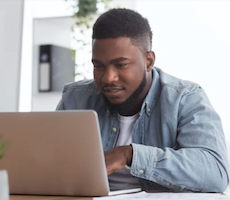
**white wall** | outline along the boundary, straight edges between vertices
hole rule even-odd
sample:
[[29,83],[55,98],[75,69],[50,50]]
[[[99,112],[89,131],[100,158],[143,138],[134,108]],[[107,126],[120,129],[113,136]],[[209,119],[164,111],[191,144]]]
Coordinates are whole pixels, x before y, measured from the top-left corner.
[[19,85],[20,63],[21,57],[21,45],[22,33],[23,11],[23,6],[24,0],[0,0],[0,112],[11,111],[18,111]]
[[123,8],[136,9],[137,3],[135,3],[139,0],[112,0],[109,5],[111,9],[112,8],[118,8],[116,7]]

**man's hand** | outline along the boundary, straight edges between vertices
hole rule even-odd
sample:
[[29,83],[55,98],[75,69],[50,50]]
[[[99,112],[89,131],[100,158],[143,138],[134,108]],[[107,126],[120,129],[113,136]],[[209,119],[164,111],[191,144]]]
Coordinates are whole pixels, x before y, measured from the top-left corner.
[[107,175],[109,175],[113,173],[114,171],[122,168],[126,165],[131,166],[132,162],[133,151],[132,146],[133,145],[129,145],[125,146],[120,146],[112,149],[106,152],[105,153],[105,159],[107,171]]

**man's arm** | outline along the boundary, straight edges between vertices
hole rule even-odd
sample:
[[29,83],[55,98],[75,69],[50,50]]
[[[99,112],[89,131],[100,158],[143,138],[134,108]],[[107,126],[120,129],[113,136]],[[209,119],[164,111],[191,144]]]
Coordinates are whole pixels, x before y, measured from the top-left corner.
[[204,92],[201,88],[197,88],[195,91],[188,92],[181,97],[180,104],[178,108],[177,147],[173,148],[165,147],[167,148],[162,149],[155,147],[149,147],[137,144],[133,144],[133,160],[131,169],[131,173],[135,176],[153,181],[164,186],[172,189],[185,190],[189,190],[205,192],[223,192],[226,188],[229,182],[228,166],[227,153],[224,135],[220,119],[218,115],[214,110]]

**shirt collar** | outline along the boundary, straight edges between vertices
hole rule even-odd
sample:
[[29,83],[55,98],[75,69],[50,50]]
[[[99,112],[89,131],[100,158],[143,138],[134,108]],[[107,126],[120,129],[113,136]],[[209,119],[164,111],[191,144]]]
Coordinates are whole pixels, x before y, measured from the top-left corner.
[[142,105],[142,111],[144,108],[146,113],[149,117],[151,113],[151,112],[154,108],[159,98],[160,94],[160,77],[158,72],[158,68],[154,67],[152,70],[152,83],[148,93]]

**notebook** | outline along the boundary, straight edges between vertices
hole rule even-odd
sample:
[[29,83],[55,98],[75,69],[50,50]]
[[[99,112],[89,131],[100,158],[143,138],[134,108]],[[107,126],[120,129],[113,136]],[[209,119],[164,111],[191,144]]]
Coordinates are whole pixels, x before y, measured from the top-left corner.
[[0,113],[0,141],[6,141],[5,155],[0,161],[0,169],[5,169],[8,171],[10,194],[45,195],[82,196],[106,196],[109,192],[108,180],[106,170],[97,113],[91,110],[80,110],[76,111],[35,112]]

